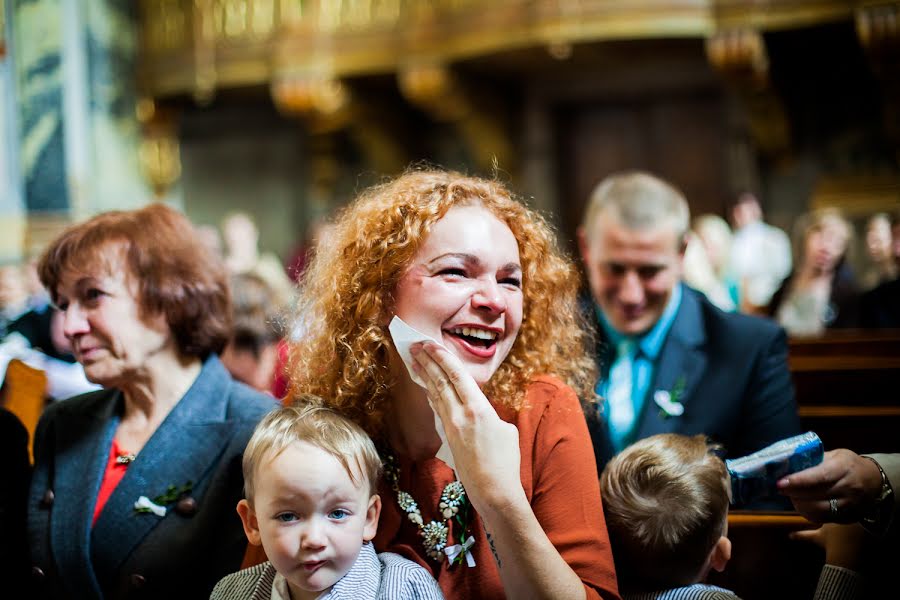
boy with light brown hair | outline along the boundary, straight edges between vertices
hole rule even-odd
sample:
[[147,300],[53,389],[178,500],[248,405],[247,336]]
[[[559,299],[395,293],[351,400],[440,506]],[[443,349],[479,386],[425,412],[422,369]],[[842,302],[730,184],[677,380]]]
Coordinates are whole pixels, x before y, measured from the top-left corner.
[[626,448],[608,463],[601,476],[601,495],[614,556],[619,585],[623,598],[701,598],[713,600],[738,598],[731,591],[701,583],[711,568],[722,572],[731,556],[731,544],[727,537],[727,520],[730,484],[725,464],[714,452],[718,447],[708,444],[704,435],[659,434],[638,441]]
[[[718,454],[720,446],[710,443],[704,435],[656,434],[628,446],[608,463],[600,478],[602,499],[622,600],[741,600],[732,591],[702,583],[711,569],[722,572],[731,557],[731,544],[727,537],[727,522],[731,485],[727,467]],[[826,548],[826,557],[813,600],[859,600],[864,597],[864,582],[857,571],[859,550],[866,541],[848,525],[836,529],[798,532],[793,537],[808,539]]]

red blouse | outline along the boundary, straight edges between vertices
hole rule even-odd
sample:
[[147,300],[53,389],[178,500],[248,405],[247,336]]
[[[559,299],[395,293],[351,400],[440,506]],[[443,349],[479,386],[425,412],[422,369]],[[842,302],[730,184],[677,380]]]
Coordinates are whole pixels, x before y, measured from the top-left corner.
[[117,460],[121,456],[127,456],[131,453],[120,449],[115,439],[113,439],[105,471],[102,480],[94,511],[92,525],[93,526],[96,522],[105,504],[123,477],[131,461],[121,463]]

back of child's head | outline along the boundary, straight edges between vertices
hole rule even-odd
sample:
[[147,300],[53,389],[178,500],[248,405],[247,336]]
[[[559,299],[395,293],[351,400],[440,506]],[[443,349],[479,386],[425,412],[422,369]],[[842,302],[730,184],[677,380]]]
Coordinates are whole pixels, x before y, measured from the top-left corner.
[[660,434],[637,441],[609,461],[601,476],[602,499],[621,591],[629,592],[652,591],[689,585],[698,581],[714,546],[726,532],[729,492],[727,471],[724,462],[713,452],[718,448],[709,444],[704,435],[688,436],[672,434]]
[[370,495],[375,494],[382,471],[382,464],[373,442],[361,427],[332,409],[322,405],[322,400],[314,396],[304,396],[291,405],[278,408],[267,414],[258,424],[244,452],[242,464],[246,498],[252,505],[255,489],[256,474],[262,462],[275,458],[294,442],[305,442],[334,456],[342,465],[355,485],[368,487]]

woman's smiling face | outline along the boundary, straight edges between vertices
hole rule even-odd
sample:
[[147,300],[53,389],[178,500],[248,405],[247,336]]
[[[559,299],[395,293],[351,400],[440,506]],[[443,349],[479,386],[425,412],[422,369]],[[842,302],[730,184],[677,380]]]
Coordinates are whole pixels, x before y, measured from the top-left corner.
[[510,352],[520,328],[523,316],[522,271],[517,242],[510,228],[481,205],[454,206],[435,224],[398,284],[394,296],[394,313],[414,328],[438,341],[461,360],[469,373],[481,387],[486,384]]

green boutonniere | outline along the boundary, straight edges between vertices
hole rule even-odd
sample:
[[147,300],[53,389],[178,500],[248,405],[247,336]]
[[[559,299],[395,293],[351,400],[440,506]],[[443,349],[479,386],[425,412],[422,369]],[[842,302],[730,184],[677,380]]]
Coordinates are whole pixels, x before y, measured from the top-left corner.
[[686,384],[686,379],[683,374],[677,378],[671,391],[661,390],[657,390],[654,394],[654,402],[660,407],[659,418],[664,419],[683,415],[684,407],[680,400],[683,395]]
[[188,481],[184,486],[168,485],[166,492],[155,497],[151,500],[146,496],[142,496],[135,502],[134,507],[135,513],[152,513],[164,518],[167,510],[167,506],[178,502],[189,495],[192,490],[192,481]]

